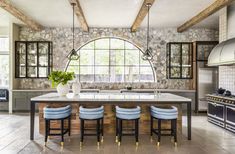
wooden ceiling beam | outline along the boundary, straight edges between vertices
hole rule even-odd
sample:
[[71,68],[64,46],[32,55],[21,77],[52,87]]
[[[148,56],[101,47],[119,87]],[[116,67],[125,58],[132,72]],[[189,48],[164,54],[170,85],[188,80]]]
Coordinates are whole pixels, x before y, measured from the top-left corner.
[[235,0],[217,0],[208,7],[192,18],[183,24],[179,27],[177,29],[178,32],[182,32],[195,25],[204,19],[216,12],[222,8],[230,4],[235,1]]
[[20,20],[24,23],[29,27],[34,30],[38,31],[42,29],[44,27],[38,23],[31,18],[26,15],[17,8],[10,3],[9,0],[0,0],[0,7],[2,8],[11,14],[15,17]]
[[76,4],[75,5],[74,10],[75,8],[75,13],[78,19],[78,22],[79,20],[81,26],[84,31],[88,32],[89,30],[89,28],[84,15],[82,8],[81,8],[79,0],[69,0],[69,1],[72,7],[72,3]]
[[155,1],[156,0],[144,0],[144,1],[135,20],[131,27],[131,31],[134,32],[138,29],[144,19],[148,12],[148,7],[146,6],[149,2],[151,5],[152,6]]

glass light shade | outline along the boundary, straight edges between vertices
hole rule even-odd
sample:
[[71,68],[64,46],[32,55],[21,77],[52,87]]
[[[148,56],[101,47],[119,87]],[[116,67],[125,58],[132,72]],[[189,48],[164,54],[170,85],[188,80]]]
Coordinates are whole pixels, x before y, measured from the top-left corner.
[[148,48],[142,56],[142,59],[145,60],[152,60],[153,57],[151,53],[151,49]]
[[71,60],[78,60],[80,57],[75,50],[76,49],[72,49],[69,55],[68,54],[68,59]]

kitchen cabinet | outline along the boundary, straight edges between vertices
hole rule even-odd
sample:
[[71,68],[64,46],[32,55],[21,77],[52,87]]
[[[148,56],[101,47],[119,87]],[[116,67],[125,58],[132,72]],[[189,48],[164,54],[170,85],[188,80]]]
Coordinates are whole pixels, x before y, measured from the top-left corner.
[[30,99],[33,97],[35,97],[43,94],[47,92],[38,92],[22,91],[13,91],[13,111],[29,111],[30,109]]
[[47,78],[51,71],[52,67],[52,42],[48,41],[16,41],[15,44],[15,77],[18,78]]
[[196,41],[195,43],[194,41],[195,56],[196,60],[193,61],[197,61],[204,62],[205,67],[209,67],[207,65],[208,58],[212,50],[218,43],[218,41]]
[[167,44],[167,61],[168,65],[167,70],[168,78],[171,79],[192,79],[193,75],[193,44],[190,42],[170,42],[168,43]]

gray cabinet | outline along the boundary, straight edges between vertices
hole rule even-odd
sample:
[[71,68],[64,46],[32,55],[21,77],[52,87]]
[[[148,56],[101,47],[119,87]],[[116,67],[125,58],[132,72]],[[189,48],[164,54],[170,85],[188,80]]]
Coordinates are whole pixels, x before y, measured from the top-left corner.
[[26,91],[13,91],[13,111],[29,111],[30,109],[30,99],[33,97],[35,97],[43,94],[43,92],[33,91],[34,92]]

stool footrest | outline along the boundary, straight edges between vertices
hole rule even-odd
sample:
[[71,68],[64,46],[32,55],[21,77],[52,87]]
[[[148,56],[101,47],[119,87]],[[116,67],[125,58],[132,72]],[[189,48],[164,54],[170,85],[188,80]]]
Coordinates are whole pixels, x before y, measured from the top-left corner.
[[122,133],[123,136],[131,136],[135,135],[135,133]]
[[[48,133],[49,136],[56,136],[61,135],[61,133]],[[64,135],[69,132],[69,129],[67,129],[63,132],[63,136]]]

